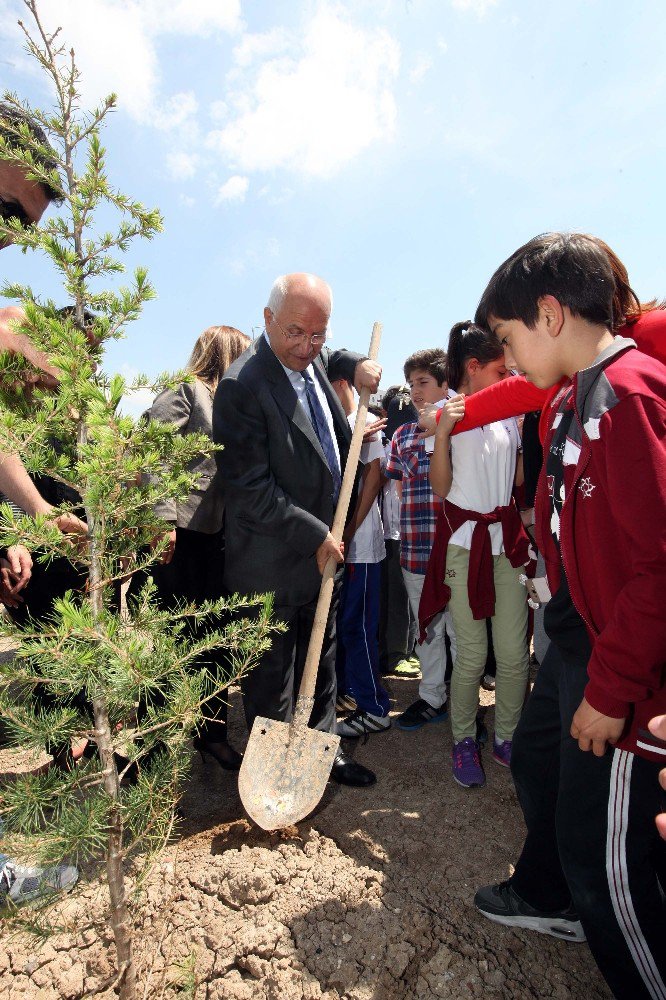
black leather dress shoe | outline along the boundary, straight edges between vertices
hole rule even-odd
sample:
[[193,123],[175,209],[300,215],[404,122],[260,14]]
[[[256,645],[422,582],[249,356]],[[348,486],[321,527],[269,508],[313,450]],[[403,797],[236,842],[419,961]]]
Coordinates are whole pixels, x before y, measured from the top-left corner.
[[341,751],[336,755],[331,772],[331,779],[341,784],[359,787],[366,787],[374,784],[377,779],[375,773],[359,764]]

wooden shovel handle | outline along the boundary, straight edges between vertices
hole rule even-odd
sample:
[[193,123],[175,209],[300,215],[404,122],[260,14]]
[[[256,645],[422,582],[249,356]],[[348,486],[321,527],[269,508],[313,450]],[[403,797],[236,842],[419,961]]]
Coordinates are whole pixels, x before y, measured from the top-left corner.
[[[318,669],[326,626],[332,598],[337,562],[331,557],[326,564],[324,571],[303,674],[297,701],[313,699]],[[365,429],[370,390],[364,387],[360,394],[360,399],[334,520],[331,532],[337,542],[341,541],[350,502]],[[378,355],[382,329],[382,323],[374,322],[368,358],[374,362]]]

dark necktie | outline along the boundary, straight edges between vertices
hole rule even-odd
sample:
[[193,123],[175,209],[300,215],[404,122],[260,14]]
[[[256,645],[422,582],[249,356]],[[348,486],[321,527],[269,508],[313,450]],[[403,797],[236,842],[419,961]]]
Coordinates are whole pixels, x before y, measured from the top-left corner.
[[302,375],[304,379],[310,414],[312,424],[320,444],[333,479],[334,492],[333,497],[335,503],[340,492],[341,482],[341,475],[339,462],[336,453],[327,418],[316,391],[313,378],[307,371],[302,371]]

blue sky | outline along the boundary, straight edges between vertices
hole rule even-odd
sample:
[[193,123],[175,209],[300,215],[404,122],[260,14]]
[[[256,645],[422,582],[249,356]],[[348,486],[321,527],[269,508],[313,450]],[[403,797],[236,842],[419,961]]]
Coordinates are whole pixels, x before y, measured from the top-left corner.
[[[159,295],[122,341],[108,349],[108,369],[155,373],[184,365],[196,336],[209,324],[230,324],[250,333],[262,325],[262,310],[275,275],[296,269],[322,274],[334,286],[333,344],[366,351],[374,319],[383,321],[383,387],[401,379],[402,361],[415,349],[445,344],[452,323],[470,317],[492,270],[518,245],[542,230],[573,229],[594,232],[608,241],[626,263],[634,286],[643,298],[666,295],[663,263],[666,79],[663,51],[666,7],[661,0],[621,4],[615,0],[355,0],[351,2],[187,0],[41,0],[40,11],[47,26],[62,25],[64,39],[76,49],[87,104],[115,89],[120,103],[105,132],[110,174],[117,186],[165,214],[165,232],[131,252],[129,263],[146,263]],[[15,21],[25,13],[18,0],[0,0],[0,84],[42,107],[49,99],[44,80],[24,54]],[[47,266],[9,250],[1,255],[4,279],[29,278],[35,288],[60,298]]]

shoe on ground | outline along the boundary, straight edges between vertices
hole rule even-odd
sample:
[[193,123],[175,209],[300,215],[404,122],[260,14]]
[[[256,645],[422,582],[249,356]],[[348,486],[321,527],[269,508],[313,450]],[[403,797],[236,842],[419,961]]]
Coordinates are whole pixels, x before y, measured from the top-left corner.
[[584,931],[576,913],[571,905],[566,910],[552,911],[539,911],[519,897],[508,880],[499,884],[486,886],[477,891],[474,902],[477,909],[490,920],[509,926],[537,931],[564,940],[575,942],[582,942],[586,940]]
[[356,701],[351,694],[347,694],[339,693],[336,698],[336,712],[340,714],[347,714],[355,711],[357,707]]
[[9,899],[16,905],[44,896],[71,889],[78,879],[79,873],[75,866],[67,865],[59,865],[48,868],[23,866],[17,863],[6,855],[0,855],[0,904]]
[[387,731],[391,726],[391,721],[389,717],[381,717],[358,709],[336,724],[336,735],[346,738],[357,738]]
[[415,678],[420,678],[421,674],[420,665],[417,660],[409,658],[401,660],[398,664],[397,663],[391,672],[394,675],[402,677]]
[[368,787],[376,783],[377,778],[374,772],[367,768],[359,764],[341,751],[336,754],[331,773],[331,779],[340,784],[355,787]]
[[510,768],[512,747],[512,741],[508,740],[502,741],[498,741],[496,736],[494,735],[492,756],[495,761],[502,766]]
[[446,702],[438,708],[434,708],[424,700],[419,698],[402,713],[395,722],[399,729],[410,731],[418,729],[429,723],[435,723],[440,722],[446,719],[448,714]]
[[452,754],[452,771],[454,779],[458,784],[466,788],[485,786],[485,775],[480,761],[477,743],[473,738],[469,737],[457,743],[454,743]]
[[496,679],[494,675],[488,674],[484,674],[481,683],[481,687],[485,690],[491,692],[495,691],[496,687]]

